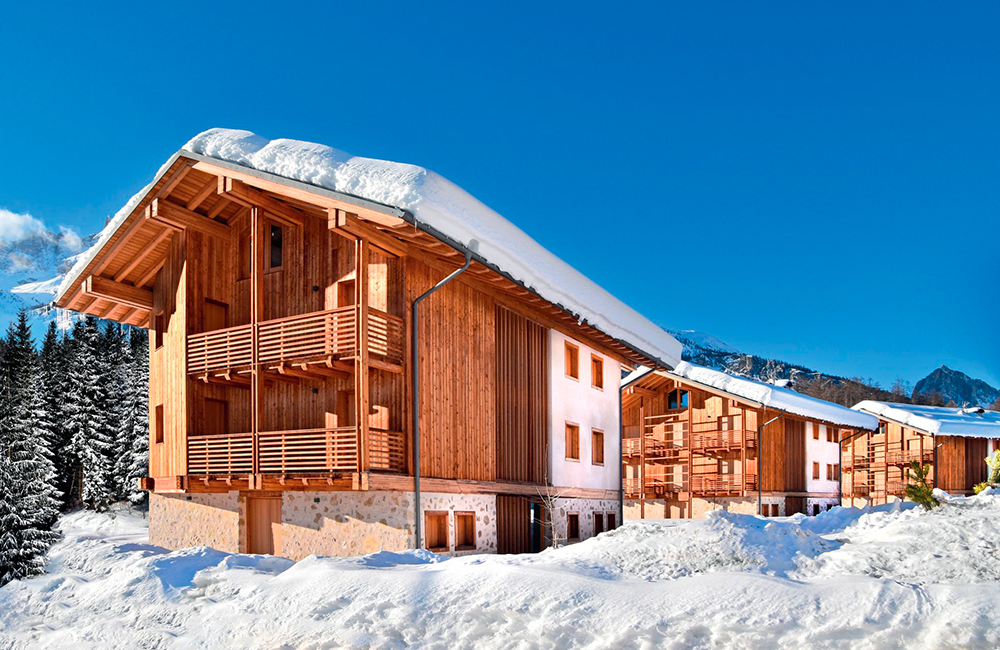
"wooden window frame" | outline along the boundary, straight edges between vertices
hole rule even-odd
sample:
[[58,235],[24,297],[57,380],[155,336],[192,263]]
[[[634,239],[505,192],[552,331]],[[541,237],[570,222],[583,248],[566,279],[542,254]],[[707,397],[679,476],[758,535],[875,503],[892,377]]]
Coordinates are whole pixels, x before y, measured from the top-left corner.
[[567,340],[564,343],[564,371],[567,378],[579,381],[579,346]]
[[[432,552],[448,552],[450,548],[451,529],[449,511],[428,510],[424,512],[424,548]],[[428,532],[432,529],[430,525],[430,519],[433,517],[444,517],[446,524],[446,530],[444,536],[444,542],[445,546],[430,546]]]
[[161,445],[165,443],[165,429],[164,404],[159,404],[154,407],[154,444]]
[[[580,428],[579,424],[567,421],[565,424],[565,429],[564,452],[565,460],[575,462],[580,462]],[[570,443],[571,435],[571,430],[575,437],[575,456],[570,456],[571,447]]]
[[[606,531],[605,522],[605,516],[603,512],[596,512],[596,510],[593,514],[594,537]],[[600,526],[598,526],[598,522],[600,522]]]
[[812,476],[813,480],[820,480],[820,463],[814,460],[813,467]]
[[834,480],[834,472],[833,467],[834,467],[832,463],[826,463],[826,480]]
[[164,340],[167,329],[165,312],[159,311],[154,314],[153,319],[154,339],[155,337],[154,347],[154,351],[162,348],[164,344]]
[[615,513],[605,513],[605,530],[614,530],[617,526],[616,516]]
[[[287,255],[287,249],[286,242],[287,238],[286,234],[287,226],[274,220],[265,220],[265,230],[267,242],[267,253],[264,257],[265,266],[264,273],[274,273],[282,271],[285,267],[284,263]],[[273,246],[272,241],[272,229],[276,228],[281,232],[280,245],[281,264],[274,266],[272,264]]]
[[815,423],[814,423],[812,428],[813,430],[813,439],[818,441],[819,439],[820,441],[820,425]]
[[[592,428],[592,438],[591,445],[592,449],[591,460],[591,464],[595,466],[604,466],[605,452],[605,435],[603,430],[595,428]],[[599,447],[600,451],[600,460],[598,461],[597,457],[598,445],[596,444],[598,435],[600,438],[600,443]]]
[[597,354],[591,353],[591,370],[592,388],[602,391],[604,390],[604,359]]
[[[567,541],[581,541],[580,520],[580,512],[567,512],[566,519],[566,537]],[[571,531],[570,521],[575,519],[576,525],[576,536],[574,537],[570,535]]]
[[840,464],[838,463],[833,464],[834,476],[833,480],[839,480],[840,472]]
[[[455,551],[477,550],[476,525],[476,513],[471,511],[455,511],[454,515],[455,521],[455,534],[454,547]],[[471,523],[471,545],[467,544],[460,544],[459,533],[459,517],[468,517]]]

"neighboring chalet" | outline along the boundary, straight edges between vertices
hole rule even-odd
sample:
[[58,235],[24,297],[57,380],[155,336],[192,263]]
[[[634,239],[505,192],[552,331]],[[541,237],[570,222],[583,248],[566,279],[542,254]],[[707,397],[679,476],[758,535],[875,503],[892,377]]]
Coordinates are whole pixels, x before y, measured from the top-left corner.
[[857,411],[871,414],[879,419],[876,432],[857,432],[842,438],[843,493],[845,505],[878,504],[905,497],[905,486],[910,482],[908,470],[912,461],[931,466],[928,476],[930,484],[952,494],[968,495],[973,493],[973,486],[988,479],[988,472],[984,459],[1000,446],[1000,413],[979,408],[937,407],[866,400],[853,407]]
[[799,512],[811,515],[840,503],[839,436],[876,429],[877,418],[831,403],[803,395],[784,387],[738,377],[682,361],[674,371],[639,369],[623,380],[623,466],[626,518],[700,518],[713,509],[781,517]]
[[680,346],[673,338],[544,249],[512,224],[442,177],[419,167],[350,156],[328,147],[220,129],[200,134],[167,162],[149,185],[122,209],[62,283],[55,305],[150,330],[150,477],[150,541],[171,548],[202,544],[232,552],[273,553],[299,559],[309,554],[346,555],[421,547],[444,553],[533,551],[545,547],[550,528],[561,539],[584,539],[621,522],[619,396],[622,368],[679,363]]

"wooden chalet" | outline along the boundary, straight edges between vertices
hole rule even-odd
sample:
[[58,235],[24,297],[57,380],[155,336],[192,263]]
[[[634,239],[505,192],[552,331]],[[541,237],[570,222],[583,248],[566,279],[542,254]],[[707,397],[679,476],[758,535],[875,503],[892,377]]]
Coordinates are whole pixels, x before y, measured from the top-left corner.
[[875,429],[876,419],[840,406],[803,395],[786,388],[742,378],[683,362],[674,371],[641,369],[622,381],[623,467],[626,518],[698,518],[715,509],[784,517],[797,512],[812,514],[839,504],[839,436]]
[[975,485],[988,479],[988,469],[984,459],[1000,446],[1000,413],[979,408],[938,407],[867,400],[859,403],[853,409],[878,417],[878,429],[872,432],[856,432],[842,438],[843,494],[846,505],[878,504],[905,499],[905,486],[912,482],[908,471],[913,460],[929,468],[928,482],[952,494],[971,495]]
[[[660,350],[646,349],[590,323],[588,316],[549,300],[505,268],[442,233],[441,225],[416,218],[410,211],[187,149],[170,159],[153,180],[111,223],[95,248],[71,272],[56,298],[56,306],[150,330],[150,446],[149,476],[151,541],[172,548],[203,544],[229,551],[279,554],[298,559],[309,554],[348,555],[421,546],[441,552],[521,552],[541,549],[552,534],[570,540],[588,537],[621,522],[618,393],[621,371],[639,364],[676,364],[680,345],[664,333]],[[553,495],[560,506],[548,512],[543,497]],[[304,145],[295,155],[308,155],[317,145]]]

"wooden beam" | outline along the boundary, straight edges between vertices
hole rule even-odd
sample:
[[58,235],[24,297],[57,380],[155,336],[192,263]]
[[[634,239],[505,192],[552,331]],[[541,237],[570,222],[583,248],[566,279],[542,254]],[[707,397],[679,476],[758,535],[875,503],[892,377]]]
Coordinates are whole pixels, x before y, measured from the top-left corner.
[[146,211],[145,219],[177,228],[194,230],[229,241],[231,237],[231,230],[228,225],[209,219],[203,215],[189,210],[176,204],[160,199],[154,199]]
[[227,206],[230,202],[230,200],[224,196],[218,194],[218,199],[216,203],[209,211],[206,216],[209,218],[214,220]]
[[205,200],[215,192],[217,184],[215,178],[210,178],[209,180],[195,196],[187,203],[186,208],[192,211],[196,210]]
[[299,226],[303,224],[308,215],[300,210],[283,203],[260,191],[232,178],[220,176],[217,181],[218,193],[226,198],[246,206],[257,206],[263,208],[271,218],[284,222],[288,225]]
[[141,287],[145,287],[149,281],[153,279],[160,269],[162,269],[166,261],[164,257],[136,282],[134,286]]
[[[133,270],[165,239],[171,236],[174,231],[169,228],[165,228],[139,251],[127,265],[114,276],[115,282],[120,282],[126,278],[129,273]],[[139,284],[135,286],[143,286]]]
[[120,283],[108,278],[91,275],[85,279],[83,290],[84,294],[139,308],[149,310],[153,309],[153,291]]
[[411,247],[407,244],[362,221],[354,215],[338,210],[329,210],[328,215],[328,228],[336,232],[348,234],[358,238],[366,239],[371,243],[394,256],[403,256],[411,254]]
[[154,198],[164,198],[168,196],[193,168],[193,162],[189,159],[185,159],[180,167],[161,188],[157,193]]

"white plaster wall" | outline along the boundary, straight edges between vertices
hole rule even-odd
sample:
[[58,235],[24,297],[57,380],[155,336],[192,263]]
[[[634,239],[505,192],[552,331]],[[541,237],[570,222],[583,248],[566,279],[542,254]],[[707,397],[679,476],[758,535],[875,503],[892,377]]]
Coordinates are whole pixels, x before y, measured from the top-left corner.
[[[840,463],[840,446],[838,442],[827,442],[827,426],[809,422],[806,425],[806,446],[805,450],[806,464],[806,491],[812,493],[836,493],[840,487],[836,475],[830,480],[826,480],[826,464],[836,465]],[[813,462],[818,462],[820,466],[820,480],[813,480]],[[819,429],[819,440],[815,440],[813,436],[815,428]]]
[[[549,475],[551,484],[562,487],[578,487],[620,490],[620,423],[618,410],[621,375],[621,367],[618,362],[551,328],[548,332],[549,354]],[[568,421],[580,427],[580,461],[567,460],[565,452],[565,426]],[[564,353],[566,339],[579,347],[579,380],[565,376]],[[592,465],[591,433],[594,428],[604,431],[604,466]],[[597,354],[603,359],[604,385],[602,391],[593,387],[591,375],[591,354]]]

